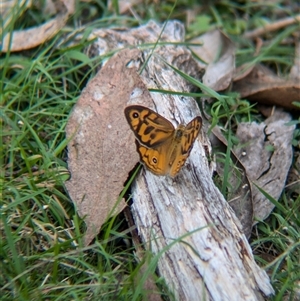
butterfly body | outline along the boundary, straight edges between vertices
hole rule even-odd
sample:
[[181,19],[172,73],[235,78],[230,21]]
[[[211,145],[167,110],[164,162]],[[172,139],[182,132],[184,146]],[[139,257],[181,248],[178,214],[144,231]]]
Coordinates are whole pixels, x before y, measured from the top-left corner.
[[132,105],[125,108],[125,116],[136,138],[136,144],[140,159],[151,172],[157,175],[169,175],[172,177],[176,176],[188,157],[194,142],[198,135],[202,125],[202,119],[198,116],[185,126],[181,124],[175,129],[172,123],[157,113],[145,107],[137,105]]

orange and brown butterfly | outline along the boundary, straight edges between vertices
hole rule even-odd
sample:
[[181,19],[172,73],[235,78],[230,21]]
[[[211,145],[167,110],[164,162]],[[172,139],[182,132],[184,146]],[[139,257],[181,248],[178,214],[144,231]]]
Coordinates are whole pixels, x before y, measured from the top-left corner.
[[124,112],[127,120],[136,138],[137,151],[139,152],[141,162],[153,173],[157,175],[170,175],[171,177],[175,177],[187,159],[202,126],[202,120],[200,116],[196,117],[185,126],[181,124],[175,129],[172,123],[154,111],[146,107],[138,105],[130,105],[125,108]]

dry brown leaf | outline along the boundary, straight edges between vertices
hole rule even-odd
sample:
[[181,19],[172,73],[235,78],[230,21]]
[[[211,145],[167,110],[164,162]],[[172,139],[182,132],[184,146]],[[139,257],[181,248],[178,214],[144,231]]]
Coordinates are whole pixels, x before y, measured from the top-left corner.
[[[9,50],[13,52],[16,51],[20,51],[32,48],[37,46],[43,43],[52,37],[65,25],[68,18],[70,14],[74,13],[75,7],[75,0],[59,0],[54,2],[55,4],[56,10],[58,13],[57,17],[39,26],[23,30],[17,30],[5,35],[3,39],[2,46],[2,52],[6,52]],[[11,17],[8,13],[8,15],[5,24],[8,24]]]
[[192,40],[191,43],[196,43],[203,44],[203,46],[197,46],[199,47],[192,46],[190,47],[192,51],[198,55],[206,64],[199,61],[197,61],[201,67],[206,69],[203,78],[203,83],[216,91],[221,91],[226,89],[231,84],[235,68],[235,47],[231,40],[220,31],[219,30],[215,30],[204,34],[198,38]]
[[300,82],[297,80],[286,80],[282,79],[277,76],[267,68],[262,65],[256,65],[248,75],[240,80],[235,82],[233,86],[232,90],[240,93],[241,97],[249,99],[249,100],[265,104],[281,106],[288,109],[297,109],[297,107],[291,103],[300,100]]
[[125,119],[124,109],[129,99],[133,99],[137,103],[147,104],[147,100],[151,101],[151,96],[140,79],[135,68],[125,67],[129,62],[139,59],[140,52],[136,50],[123,50],[113,56],[90,82],[81,95],[73,110],[66,128],[67,136],[71,141],[68,148],[68,166],[72,176],[66,184],[69,193],[78,208],[80,216],[86,217],[87,230],[85,240],[87,244],[92,240],[110,214],[118,214],[125,206],[124,200],[112,211],[129,173],[139,160],[134,143],[127,143],[135,139]]
[[21,7],[24,9],[19,12],[21,15],[25,10],[25,8],[28,8],[32,6],[33,2],[34,1],[18,0],[9,0],[5,1],[1,1],[1,5],[0,16],[4,23],[0,24],[4,27],[0,27],[0,33],[1,35],[4,29],[11,20],[13,19],[14,15],[12,12],[17,8]]
[[[253,221],[253,212],[252,195],[251,190],[252,188],[249,180],[247,176],[245,168],[238,158],[234,151],[231,151],[231,158],[234,164],[234,168],[230,168],[229,172],[230,176],[229,176],[228,180],[231,185],[231,190],[228,189],[228,202],[230,206],[231,206],[242,225],[244,233],[248,238],[251,234]],[[226,139],[221,132],[220,127],[214,127],[210,136],[210,140],[215,151],[221,151],[223,154],[226,153],[226,148],[228,144]],[[222,162],[223,157],[219,160],[217,159],[216,171],[221,178],[224,173],[224,165]]]
[[[240,141],[239,146],[234,148],[235,152],[245,168],[249,179],[277,200],[281,194],[284,187],[288,172],[292,162],[292,146],[291,142],[295,126],[290,126],[286,125],[291,119],[290,115],[280,110],[276,110],[275,113],[264,122],[260,124],[254,122],[250,123],[239,123],[236,135]],[[270,201],[266,199],[254,185],[252,189],[254,212],[254,216],[261,220],[265,219],[273,210],[274,206]]]
[[234,76],[233,81],[238,81],[242,79],[251,73],[255,65],[254,65],[250,63],[247,63],[240,66],[235,69],[235,73]]

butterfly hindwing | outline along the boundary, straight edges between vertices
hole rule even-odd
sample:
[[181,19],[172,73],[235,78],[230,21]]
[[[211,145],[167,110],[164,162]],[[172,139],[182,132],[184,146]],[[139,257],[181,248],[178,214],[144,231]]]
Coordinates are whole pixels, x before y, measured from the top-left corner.
[[138,140],[136,140],[136,142],[137,150],[140,156],[140,161],[153,173],[157,175],[166,175],[168,172],[168,159],[166,155],[162,155],[165,150],[164,151],[164,146],[159,146],[156,148],[148,148],[140,144]]

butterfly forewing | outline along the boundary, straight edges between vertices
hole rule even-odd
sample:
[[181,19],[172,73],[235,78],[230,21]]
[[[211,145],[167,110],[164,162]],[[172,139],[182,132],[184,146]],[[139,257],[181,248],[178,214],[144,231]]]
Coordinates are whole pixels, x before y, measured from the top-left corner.
[[175,130],[171,122],[170,122],[155,112],[143,106],[133,105],[125,108],[125,116],[134,133],[136,137],[140,142],[142,144],[148,147],[155,147],[163,143],[167,140],[172,138]]
[[183,134],[181,142],[181,150],[183,154],[187,153],[188,155],[199,133],[202,126],[202,120],[200,116],[195,117],[192,121],[188,123]]

